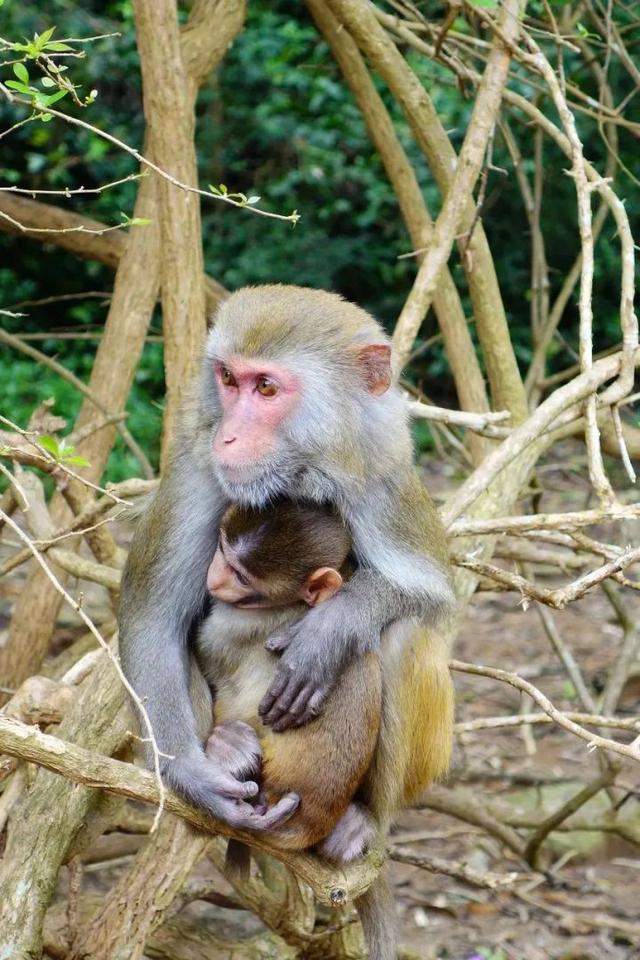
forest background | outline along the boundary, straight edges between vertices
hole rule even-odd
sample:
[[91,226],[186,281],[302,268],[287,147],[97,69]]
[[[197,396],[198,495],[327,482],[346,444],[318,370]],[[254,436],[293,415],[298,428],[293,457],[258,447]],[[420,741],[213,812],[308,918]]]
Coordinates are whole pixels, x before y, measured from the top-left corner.
[[[198,97],[196,146],[201,181],[260,195],[263,207],[284,213],[295,207],[302,217],[294,228],[282,222],[236,213],[219,204],[202,204],[202,234],[207,271],[228,289],[261,282],[297,283],[334,290],[370,310],[392,330],[415,270],[415,258],[398,259],[412,249],[391,187],[359,111],[311,17],[295,2],[250,3],[245,26],[216,72],[207,77]],[[94,260],[83,260],[51,243],[16,242],[15,237],[0,234],[0,304],[24,315],[2,318],[6,330],[38,335],[38,346],[83,379],[91,372],[96,341],[74,338],[99,335],[108,306],[113,271]],[[80,4],[56,1],[44,8],[7,1],[2,8],[3,33],[8,37],[28,37],[57,23],[66,37],[119,34],[94,43],[72,71],[84,94],[97,87],[100,92],[89,119],[129,144],[140,145],[144,129],[141,82],[131,2]],[[91,188],[129,176],[132,159],[95,134],[61,124],[28,125],[3,141],[4,181],[38,189]],[[511,164],[502,142],[495,143],[494,170],[489,171],[482,217],[494,254],[516,356],[524,370],[532,358],[529,224]],[[551,145],[544,158],[544,201],[540,213],[554,294],[576,256],[575,191],[563,155]],[[35,378],[33,362],[4,349],[0,354],[0,400],[24,424],[39,401],[55,396],[56,410],[73,420],[82,399],[75,388],[41,367]],[[128,428],[158,466],[163,389],[162,343],[148,342],[127,404]],[[408,49],[408,61],[429,90],[456,149],[460,148],[474,102],[471,89],[462,97],[449,70]],[[620,252],[611,231],[603,232],[596,266],[594,350],[602,350],[616,340],[619,310],[616,294]],[[450,406],[455,399],[442,341],[437,339],[411,364],[410,375],[434,399]],[[137,184],[131,181],[95,197],[71,197],[64,206],[110,225],[118,223],[118,212],[131,217]],[[440,193],[394,99],[379,81],[377,85],[413,165],[428,207],[437,210]],[[637,134],[621,128],[618,154],[633,229],[640,218]],[[549,352],[549,372],[575,361],[578,351],[576,302],[571,299]],[[136,473],[136,460],[117,439],[104,479],[116,481]],[[596,122],[585,124],[585,153],[597,164],[607,153]],[[581,57],[570,80],[597,97],[597,85]],[[610,79],[615,102],[627,95],[630,80],[624,70],[614,70]],[[532,171],[534,128],[521,130],[525,170]],[[430,428],[421,420],[414,426],[420,450],[431,447]],[[427,341],[438,331],[433,311],[422,326],[420,341]],[[434,2],[422,7],[435,22],[444,15],[445,7]],[[7,126],[13,113],[4,103],[0,115]],[[150,335],[162,333],[158,309]],[[633,122],[639,109],[631,101],[628,117]],[[66,335],[41,340],[46,332]]]

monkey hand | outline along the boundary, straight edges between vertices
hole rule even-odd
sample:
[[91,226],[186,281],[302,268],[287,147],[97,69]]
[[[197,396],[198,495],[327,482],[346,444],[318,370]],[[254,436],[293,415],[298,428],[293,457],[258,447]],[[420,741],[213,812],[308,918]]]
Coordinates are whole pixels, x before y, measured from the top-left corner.
[[330,834],[316,846],[317,853],[329,860],[340,863],[347,863],[364,856],[379,834],[375,821],[370,813],[363,805],[351,802],[348,807],[346,812],[334,827]]
[[238,780],[249,780],[259,778],[262,764],[262,752],[256,732],[249,724],[239,720],[226,721],[215,726],[205,745],[205,753],[210,760],[218,763],[221,767]]
[[264,805],[252,802],[259,796],[259,785],[254,781],[242,781],[231,772],[228,765],[232,750],[228,745],[229,731],[225,731],[216,742],[216,749],[223,738],[227,741],[227,765],[216,758],[210,759],[200,747],[163,765],[163,778],[167,785],[195,806],[205,811],[211,816],[224,822],[234,829],[256,832],[275,831],[291,817],[299,805],[299,797],[293,793],[286,794],[273,806],[265,810]]
[[[351,653],[359,653],[360,639],[349,626],[352,618],[346,617],[340,595],[330,600],[310,610],[299,620],[266,641],[265,646],[270,651],[282,654],[275,676],[258,709],[262,721],[278,732],[296,726],[304,725],[322,712],[326,700]],[[367,642],[366,650],[373,645]]]

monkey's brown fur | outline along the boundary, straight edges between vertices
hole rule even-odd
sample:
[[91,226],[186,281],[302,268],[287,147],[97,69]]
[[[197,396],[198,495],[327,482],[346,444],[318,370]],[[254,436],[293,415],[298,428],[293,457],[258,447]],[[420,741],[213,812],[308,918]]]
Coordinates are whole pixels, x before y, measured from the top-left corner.
[[264,649],[264,641],[270,633],[305,610],[299,599],[301,588],[314,571],[328,566],[348,577],[351,537],[334,510],[328,507],[281,501],[259,512],[235,505],[226,512],[221,525],[228,544],[236,549],[244,567],[260,584],[263,598],[271,606],[249,612],[221,603],[204,625],[197,643],[198,660],[206,676],[215,677],[214,723],[240,720],[252,725],[259,738],[262,755],[262,786],[268,803],[293,790],[301,799],[298,810],[277,833],[277,844],[286,849],[305,849],[325,838],[344,814],[371,766],[378,737],[381,713],[382,681],[378,654],[369,653],[349,665],[330,695],[326,712],[300,729],[275,733],[260,721],[258,704],[272,677],[276,657]]
[[[298,810],[277,832],[274,838],[283,849],[305,849],[316,844],[328,835],[346,811],[370,767],[377,743],[381,703],[381,678],[379,661],[375,654],[368,654],[348,668],[330,696],[328,712],[301,728],[277,733],[262,724],[256,710],[262,691],[255,698],[253,710],[238,710],[237,697],[223,695],[215,700],[215,723],[239,719],[251,724],[258,735],[263,755],[262,777],[267,801],[271,802],[291,790],[301,798]],[[267,655],[262,676],[266,687],[272,674]],[[235,678],[239,686],[243,684],[243,671],[241,666]]]

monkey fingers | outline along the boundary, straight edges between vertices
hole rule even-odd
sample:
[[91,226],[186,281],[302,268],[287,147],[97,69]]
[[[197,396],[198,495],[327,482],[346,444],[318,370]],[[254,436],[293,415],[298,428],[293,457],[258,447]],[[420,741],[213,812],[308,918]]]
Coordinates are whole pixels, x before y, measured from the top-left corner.
[[323,687],[319,688],[314,684],[306,683],[286,712],[281,715],[279,719],[272,723],[274,732],[280,732],[290,727],[303,726],[319,714],[322,703],[329,692],[328,688]]
[[284,652],[288,647],[293,637],[294,633],[292,629],[275,635],[266,640],[264,645],[267,650],[278,654]]
[[215,726],[206,743],[205,750],[207,757],[238,779],[244,780],[249,777],[258,777],[261,771],[262,753],[258,738],[254,730],[249,724],[239,720],[224,722]]
[[[285,715],[289,714],[294,703],[296,704],[298,713],[303,709],[313,689],[304,676],[294,674],[291,669],[281,665],[278,670],[269,690],[258,708],[263,723],[269,726],[275,724]],[[263,706],[268,702],[268,698],[272,698],[272,704],[269,709],[265,711]],[[295,719],[295,715],[291,713],[291,722]]]
[[256,806],[241,803],[225,807],[223,818],[228,825],[237,829],[257,832],[274,831],[284,824],[296,811],[300,802],[299,796],[294,793],[287,793],[272,806],[265,811],[263,803]]
[[[285,729],[290,725],[296,727],[300,727],[305,725],[319,715],[322,711],[326,700],[330,692],[331,688],[326,685],[312,687],[312,692],[303,711],[297,715],[294,714],[290,722],[288,713],[278,725],[274,725],[274,729],[277,733]],[[283,721],[287,721],[283,726]]]
[[218,763],[208,759],[200,747],[198,750],[172,760],[165,765],[163,771],[163,779],[169,787],[173,789],[193,805],[204,810],[212,816],[224,820],[229,807],[244,801],[252,801],[260,793],[257,782],[240,780]]
[[263,722],[267,722],[265,718],[270,712],[276,702],[287,686],[290,678],[290,670],[279,668],[269,688],[263,697],[258,707],[258,712]]

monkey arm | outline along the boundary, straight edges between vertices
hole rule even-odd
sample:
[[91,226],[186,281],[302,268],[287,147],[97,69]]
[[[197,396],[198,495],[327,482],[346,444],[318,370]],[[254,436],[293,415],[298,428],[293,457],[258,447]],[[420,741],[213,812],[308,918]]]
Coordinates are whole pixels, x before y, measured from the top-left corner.
[[321,711],[328,695],[348,660],[378,646],[382,630],[391,623],[407,617],[414,617],[429,625],[437,623],[454,607],[455,602],[444,534],[434,507],[415,470],[411,469],[398,483],[396,479],[381,482],[371,496],[353,506],[346,519],[352,532],[355,551],[361,566],[343,589],[330,600],[312,609],[300,620],[267,641],[266,648],[283,654],[275,677],[260,706],[262,721],[279,731],[306,723]]
[[273,680],[259,707],[259,712],[264,723],[273,727],[276,732],[305,724],[320,713],[328,696],[347,663],[353,658],[378,647],[382,630],[390,622],[408,612],[404,603],[398,608],[398,590],[376,571],[360,569],[333,598],[307,612],[302,619],[285,628],[266,642],[267,649],[283,654]]
[[[238,829],[265,830],[281,825],[294,811],[297,804],[286,797],[264,817],[247,800],[257,795],[259,786],[253,781],[244,782],[205,755],[200,739],[189,691],[189,633],[204,607],[207,568],[217,540],[219,521],[226,503],[210,473],[200,468],[194,457],[180,451],[163,479],[160,489],[136,529],[123,578],[120,613],[120,654],[124,672],[139,697],[144,701],[161,754],[161,771],[167,783],[189,801]],[[146,747],[147,761],[151,751]]]

